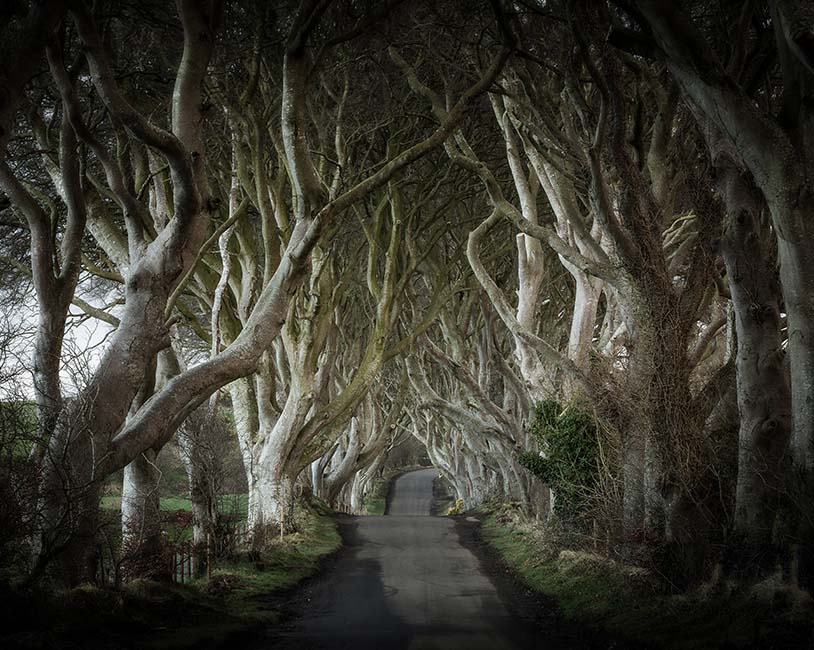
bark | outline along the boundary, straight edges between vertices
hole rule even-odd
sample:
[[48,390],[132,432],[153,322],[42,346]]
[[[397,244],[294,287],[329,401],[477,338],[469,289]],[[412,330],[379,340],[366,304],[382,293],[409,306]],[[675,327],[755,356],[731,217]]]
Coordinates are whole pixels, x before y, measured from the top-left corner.
[[282,462],[275,465],[271,454],[267,452],[262,458],[256,469],[249,502],[248,525],[252,532],[253,544],[260,547],[269,535],[279,534],[280,530],[293,531],[294,495],[294,484],[296,477],[286,470]]
[[767,234],[761,223],[761,204],[744,175],[727,155],[719,154],[716,163],[719,185],[727,206],[727,222],[723,244],[723,252],[736,319],[737,345],[737,385],[740,420],[737,487],[734,527],[749,544],[758,546],[771,544],[783,487],[784,459],[791,431],[790,389],[782,345],[779,289],[766,242]]
[[601,294],[601,282],[569,267],[574,277],[575,283],[574,305],[568,343],[568,357],[580,368],[587,369],[594,335],[599,298]]
[[349,428],[347,442],[342,451],[339,462],[325,479],[325,495],[329,504],[335,504],[341,492],[357,472],[359,458],[362,448],[360,425],[358,418],[354,417],[351,421]]
[[124,560],[123,572],[126,578],[168,578],[168,570],[163,551],[161,514],[160,509],[160,484],[161,474],[156,465],[157,454],[152,450],[147,450],[125,467],[121,503],[122,525],[122,556]]
[[722,65],[706,38],[687,16],[666,0],[638,0],[637,4],[682,91],[726,140],[749,171],[765,198],[777,238],[781,283],[788,326],[788,352],[791,382],[791,407],[792,427],[790,449],[797,490],[793,495],[798,529],[794,534],[802,543],[799,556],[798,579],[804,585],[814,584],[814,564],[810,560],[814,539],[814,521],[807,507],[814,489],[814,293],[810,289],[814,280],[814,227],[810,156],[813,113],[811,109],[811,69],[799,49],[800,37],[810,38],[810,27],[791,33],[788,10],[802,7],[797,1],[773,5],[772,18],[783,81],[783,109],[778,120],[762,114],[759,107]]

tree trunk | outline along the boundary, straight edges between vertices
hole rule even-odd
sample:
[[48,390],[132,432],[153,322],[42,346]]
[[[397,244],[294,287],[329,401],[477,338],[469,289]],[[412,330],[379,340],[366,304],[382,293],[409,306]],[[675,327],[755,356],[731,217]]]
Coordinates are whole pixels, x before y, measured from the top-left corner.
[[363,514],[364,506],[364,496],[368,481],[362,471],[355,475],[351,484],[349,501],[350,509],[352,514]]
[[294,496],[294,477],[290,476],[280,465],[268,465],[264,463],[258,465],[255,472],[255,478],[250,497],[250,509],[248,515],[248,525],[252,533],[254,545],[261,544],[266,535],[279,534],[280,529],[288,531],[293,530]]
[[40,310],[33,356],[33,379],[38,425],[38,438],[32,450],[39,458],[43,456],[56,425],[62,405],[60,378],[61,355],[66,321],[67,307],[51,297],[39,296]]
[[575,280],[574,307],[569,336],[568,349],[568,356],[578,367],[583,369],[587,367],[595,328],[597,310],[602,282],[596,278],[592,278],[569,265],[566,265]]
[[[162,300],[147,290],[128,287],[128,296],[121,324],[112,337],[93,378],[81,394],[65,405],[50,441],[44,463],[41,492],[43,501],[43,524],[41,548],[46,555],[63,546],[67,549],[61,561],[67,583],[72,586],[79,580],[92,579],[93,572],[88,573],[88,567],[95,567],[95,562],[88,559],[96,547],[93,537],[98,529],[99,496],[102,482],[109,474],[106,454],[113,435],[125,422],[128,412],[166,334],[163,324]],[[77,540],[67,540],[66,536],[75,535]]]
[[155,463],[157,455],[154,450],[147,450],[125,467],[121,501],[122,523],[122,541],[123,573],[126,578],[169,578],[163,550],[160,504],[160,473]]
[[723,244],[723,251],[736,319],[737,345],[737,389],[740,420],[737,489],[734,527],[747,544],[760,547],[771,544],[783,483],[783,464],[791,430],[790,389],[782,346],[779,292],[774,270],[769,263],[760,221],[760,204],[740,171],[729,158],[721,156],[716,163],[720,186],[727,204],[727,222]]
[[[786,485],[792,488],[789,493],[797,529],[788,531],[797,542],[795,565],[793,578],[802,589],[814,588],[814,516],[810,506],[814,498],[814,290],[814,236],[800,237],[793,240],[784,237],[782,230],[778,234],[778,246],[780,261],[780,275],[788,326],[788,352],[791,380],[791,411],[792,429],[790,449],[791,453],[791,471]],[[809,230],[814,230],[811,219],[814,209],[804,213],[797,211],[793,212],[792,221],[809,224]],[[810,192],[807,188],[800,191]]]
[[203,439],[206,434],[203,429],[206,425],[200,414],[193,414],[197,421],[187,422],[178,433],[178,441],[189,484],[189,495],[192,506],[193,542],[195,557],[195,570],[198,575],[203,575],[207,568],[208,547],[210,539],[214,539],[218,522],[218,505],[219,483],[217,473],[220,469],[218,465],[220,460],[212,457],[215,452],[207,446]]
[[[793,240],[784,238],[782,231],[778,239],[778,249],[780,260],[780,276],[788,325],[788,347],[791,378],[792,424],[791,449],[795,464],[809,479],[814,473],[814,290],[814,245],[814,232],[809,236]],[[811,224],[814,209],[804,212],[795,211],[790,220]]]

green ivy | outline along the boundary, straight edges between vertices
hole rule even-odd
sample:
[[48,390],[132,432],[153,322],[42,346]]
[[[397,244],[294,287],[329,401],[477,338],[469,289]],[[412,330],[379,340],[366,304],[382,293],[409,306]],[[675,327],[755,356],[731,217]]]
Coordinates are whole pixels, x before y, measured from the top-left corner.
[[563,408],[554,400],[545,400],[537,404],[530,426],[530,431],[538,442],[542,453],[526,452],[520,456],[520,464],[548,485],[555,493],[555,511],[562,519],[579,520],[586,510],[588,497],[595,489],[599,480],[598,461],[598,439],[596,422],[591,414],[575,406]]

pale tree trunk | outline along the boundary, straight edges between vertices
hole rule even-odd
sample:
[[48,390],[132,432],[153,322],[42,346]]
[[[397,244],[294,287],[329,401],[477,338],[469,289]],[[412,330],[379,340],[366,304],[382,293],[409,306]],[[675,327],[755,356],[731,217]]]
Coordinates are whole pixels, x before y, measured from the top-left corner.
[[487,495],[487,488],[488,484],[483,469],[482,463],[475,453],[469,452],[463,452],[466,474],[468,481],[469,493],[467,501],[467,507],[471,507],[479,505],[484,501]]
[[313,462],[310,467],[311,471],[311,482],[313,495],[324,500],[326,495],[325,486],[325,471],[326,467],[331,460],[336,451],[335,447],[331,452]]
[[155,463],[157,455],[154,450],[147,450],[125,467],[121,503],[122,525],[122,556],[124,560],[123,568],[125,577],[166,578],[168,571],[163,552],[160,505],[160,484],[161,474]]
[[[529,331],[536,331],[537,323],[537,309],[541,301],[540,290],[545,274],[545,260],[541,243],[537,240],[524,234],[519,234],[515,237],[518,256],[517,276],[518,282],[516,318],[521,327]],[[529,176],[524,169],[521,158],[520,143],[512,124],[506,104],[494,95],[490,95],[494,113],[503,133],[506,146],[506,155],[520,203],[520,211],[523,219],[532,224],[538,224],[537,195],[540,183],[530,184],[529,178],[537,180],[535,176]],[[547,372],[538,355],[527,342],[519,337],[515,337],[515,352],[518,359],[521,374],[526,382],[533,401],[537,402],[545,398],[544,386]]]
[[[361,451],[360,430],[360,425],[358,417],[353,417],[349,428],[347,441],[339,461],[325,479],[325,493],[329,504],[334,505],[341,491],[356,473],[357,463]],[[334,459],[338,459],[335,454]]]
[[364,509],[364,497],[368,482],[363,472],[358,472],[354,477],[350,485],[349,504],[351,514],[361,514]]
[[38,295],[40,307],[33,357],[33,380],[35,400],[37,407],[38,435],[32,451],[41,457],[55,428],[62,405],[60,374],[61,356],[67,313],[67,305],[54,305],[54,300]]
[[[123,471],[121,519],[122,527],[122,553],[125,576],[130,578],[143,577],[169,579],[167,564],[163,555],[163,544],[160,507],[160,491],[161,473],[155,462],[160,450],[150,448],[144,451],[126,466]],[[180,372],[180,364],[174,349],[170,346],[156,354],[155,362],[150,364],[144,382],[131,406],[131,414],[137,411],[155,390],[159,389]]]
[[254,510],[256,472],[255,449],[259,428],[259,422],[253,381],[249,378],[240,378],[230,383],[228,389],[232,405],[233,414],[244,471],[247,480],[248,506],[249,513]]
[[[585,273],[561,257],[560,261],[573,277],[575,285],[573,310],[569,334],[567,354],[577,367],[583,370],[588,370],[593,342],[599,300],[604,282]],[[567,399],[578,392],[579,386],[571,377],[565,376],[563,388],[564,395]]]
[[299,430],[309,410],[309,400],[303,395],[309,391],[297,382],[301,379],[292,375],[292,385],[283,411],[273,424],[267,421],[259,421],[259,442],[253,446],[252,486],[249,501],[249,526],[254,535],[262,534],[262,530],[271,527],[290,528],[293,524],[294,482],[301,469],[296,465],[300,458],[292,459],[291,454],[295,438],[293,434]]
[[385,454],[379,454],[375,458],[370,466],[360,471],[355,478],[351,494],[351,509],[354,514],[363,514],[365,509],[364,500],[369,492],[375,481],[386,458]]
[[261,540],[263,535],[272,534],[281,530],[291,530],[293,525],[294,487],[295,478],[285,470],[281,463],[277,466],[263,462],[268,456],[256,466],[248,519],[248,524],[254,538],[256,543]]
[[565,264],[575,281],[575,288],[573,314],[569,333],[568,350],[568,356],[580,369],[588,366],[590,352],[592,347],[598,304],[602,288],[602,282],[596,278],[592,278],[571,265]]

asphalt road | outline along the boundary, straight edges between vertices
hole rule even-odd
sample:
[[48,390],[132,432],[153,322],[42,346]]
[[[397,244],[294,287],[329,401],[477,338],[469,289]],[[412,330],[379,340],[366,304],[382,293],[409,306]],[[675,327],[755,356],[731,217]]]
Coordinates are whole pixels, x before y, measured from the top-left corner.
[[287,630],[277,632],[258,648],[295,648],[299,650],[388,650],[493,650],[562,647],[558,644],[547,644],[545,635],[525,621],[517,619],[507,610],[490,578],[483,573],[478,559],[460,543],[453,519],[429,516],[435,470],[423,470],[406,474],[396,480],[388,516],[347,518],[343,532],[349,548],[304,595],[300,593],[297,614]]
[[438,474],[435,469],[428,469],[411,472],[404,474],[397,479],[392,487],[387,512],[387,516],[430,516],[433,496],[432,486],[434,480]]

